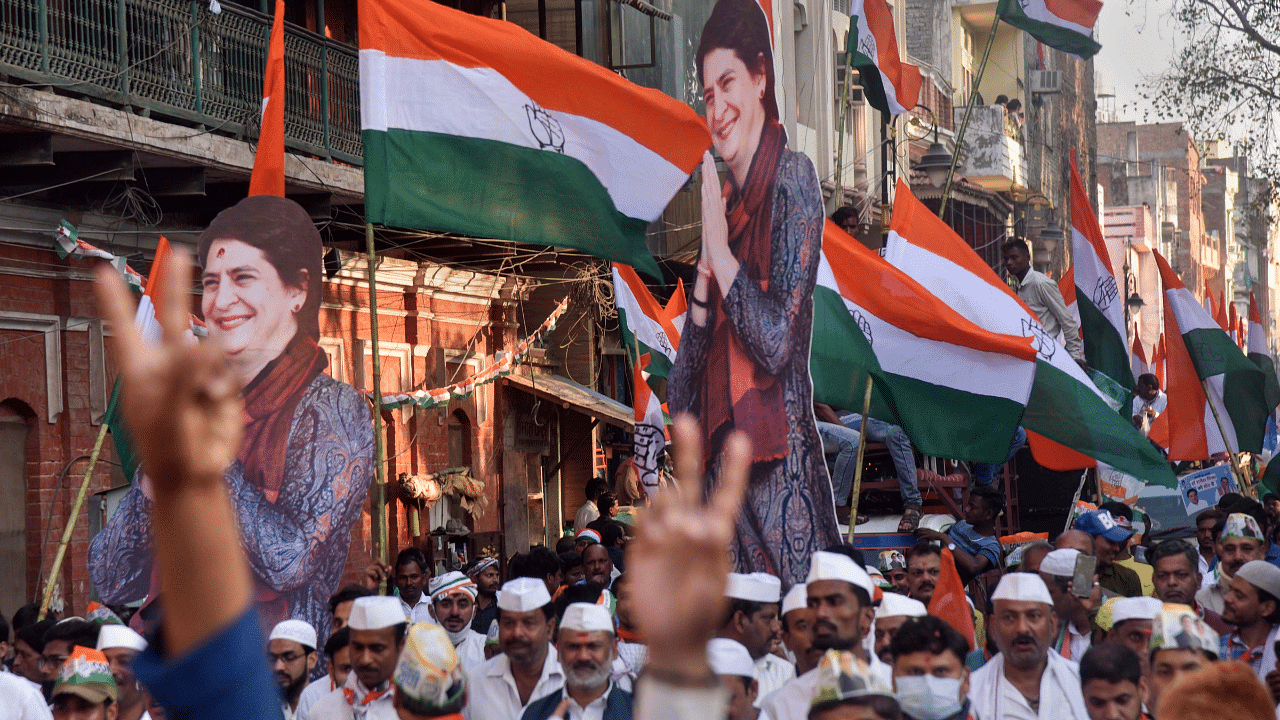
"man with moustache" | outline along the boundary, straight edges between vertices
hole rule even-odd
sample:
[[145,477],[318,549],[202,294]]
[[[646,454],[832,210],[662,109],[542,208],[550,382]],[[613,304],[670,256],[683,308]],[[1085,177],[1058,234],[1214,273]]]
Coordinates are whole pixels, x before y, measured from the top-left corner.
[[[832,649],[851,652],[868,664],[870,673],[888,688],[892,684],[891,669],[872,653],[867,652],[863,642],[873,623],[874,609],[871,602],[875,589],[866,571],[846,555],[821,551],[813,553],[806,588],[808,607],[814,611],[814,647],[824,652]],[[774,720],[807,720],[818,681],[819,669],[814,669],[792,680],[760,702],[760,709]]]
[[403,549],[397,556],[394,575],[394,580],[405,615],[413,622],[431,621],[430,612],[430,603],[426,599],[424,591],[430,578],[427,561],[422,551],[414,547]]
[[1240,567],[1230,579],[1230,590],[1224,597],[1223,619],[1236,629],[1223,640],[1224,660],[1240,660],[1250,665],[1261,682],[1267,683],[1267,675],[1277,667],[1276,643],[1280,635],[1280,569],[1263,560],[1253,560]]
[[504,584],[498,595],[498,618],[499,643],[503,653],[486,661],[470,677],[470,695],[463,714],[466,720],[504,720],[520,718],[533,702],[562,688],[566,679],[556,649],[551,643],[556,626],[553,602],[542,580],[533,578],[516,578]]
[[766,573],[729,573],[725,593],[730,600],[729,610],[717,636],[733,640],[746,647],[756,665],[756,679],[760,698],[780,688],[796,675],[794,666],[769,651],[780,635],[779,604],[781,597],[781,580]]
[[141,689],[132,669],[133,661],[147,648],[147,642],[141,635],[124,625],[112,624],[104,624],[99,632],[97,647],[107,659],[113,679],[117,686],[118,692],[116,704],[118,708],[118,720],[140,720],[146,712]]
[[928,606],[939,578],[941,567],[941,548],[933,542],[922,541],[910,548],[906,556],[907,570],[908,595]]
[[993,606],[990,629],[999,652],[980,669],[971,674],[970,698],[977,717],[1008,720],[1089,720],[1081,692],[1078,665],[1051,650],[1051,644],[1058,632],[1057,618],[1053,611],[1053,600],[1043,580],[1035,573],[1012,573],[1003,577],[992,596]]
[[823,651],[813,645],[813,626],[815,618],[815,611],[807,606],[807,584],[798,583],[791,588],[783,599],[781,610],[781,638],[789,659],[794,663],[796,675],[802,675],[817,667]]
[[501,584],[501,576],[498,559],[488,557],[481,557],[469,563],[462,571],[469,576],[477,586],[476,615],[472,623],[472,629],[481,633],[487,633],[497,614],[496,593]]
[[1198,591],[1195,599],[1199,604],[1224,616],[1224,597],[1230,593],[1231,579],[1245,563],[1255,560],[1266,560],[1267,542],[1261,528],[1265,518],[1243,513],[1231,513],[1225,520],[1216,544],[1216,552],[1219,559],[1217,567],[1217,580]]
[[586,603],[573,603],[566,608],[557,635],[556,648],[564,678],[564,686],[530,705],[521,716],[523,720],[547,720],[551,718],[574,720],[590,718],[604,720],[632,720],[632,699],[630,693],[615,685],[611,679],[612,664],[616,654],[616,640],[612,618],[603,606]]
[[1191,606],[1199,617],[1219,634],[1227,634],[1232,629],[1222,620],[1221,615],[1200,605],[1195,598],[1202,583],[1198,567],[1199,554],[1193,546],[1181,540],[1168,540],[1155,545],[1148,553],[1148,558],[1153,570],[1153,583],[1156,596],[1161,602]]
[[302,691],[297,710],[297,720],[308,720],[311,709],[316,702],[336,689],[343,686],[352,668],[350,650],[350,630],[344,627],[330,635],[324,644],[323,653],[327,661],[327,673],[311,683]]
[[350,637],[350,650],[353,669],[348,675],[344,685],[317,701],[310,711],[308,720],[394,720],[398,717],[394,704],[395,691],[390,681],[404,645],[408,622],[398,598],[386,596],[358,597],[353,603],[348,625]]
[[310,672],[317,664],[316,648],[317,636],[315,629],[305,621],[290,619],[278,623],[268,637],[268,659],[280,687],[282,698],[282,710],[285,720],[297,720],[301,695],[308,683],[307,679]]
[[586,580],[597,583],[606,588],[612,584],[613,579],[617,576],[612,559],[606,547],[597,543],[589,544],[582,552],[585,570]]
[[891,643],[899,628],[912,619],[928,616],[927,606],[917,600],[893,593],[885,593],[876,611],[874,629],[875,637],[874,652],[885,664],[892,664]]
[[471,624],[475,611],[475,584],[461,572],[453,571],[432,579],[429,588],[431,613],[434,622],[442,626],[454,646],[457,658],[465,672],[470,674],[485,662],[484,647],[485,636],[473,630]]

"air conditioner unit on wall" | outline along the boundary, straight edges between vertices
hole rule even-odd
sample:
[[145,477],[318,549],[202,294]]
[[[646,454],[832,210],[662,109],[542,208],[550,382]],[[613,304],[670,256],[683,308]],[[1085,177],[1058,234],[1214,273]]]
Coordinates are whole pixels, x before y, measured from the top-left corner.
[[1035,70],[1030,73],[1029,81],[1031,93],[1040,94],[1058,93],[1061,89],[1061,72],[1056,70]]

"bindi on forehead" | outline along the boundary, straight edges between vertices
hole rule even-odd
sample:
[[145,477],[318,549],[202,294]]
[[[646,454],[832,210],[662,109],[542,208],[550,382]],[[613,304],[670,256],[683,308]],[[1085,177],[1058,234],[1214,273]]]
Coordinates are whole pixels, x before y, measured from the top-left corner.
[[216,256],[218,258],[222,258],[226,253],[226,247],[222,247],[217,251]]

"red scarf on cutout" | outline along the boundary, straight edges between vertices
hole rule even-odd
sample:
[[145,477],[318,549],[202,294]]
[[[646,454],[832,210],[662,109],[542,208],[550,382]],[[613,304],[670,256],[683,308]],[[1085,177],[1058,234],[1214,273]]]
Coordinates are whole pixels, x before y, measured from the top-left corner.
[[237,457],[243,463],[245,481],[261,490],[269,502],[275,503],[283,481],[290,428],[296,408],[303,394],[313,381],[327,366],[327,356],[310,337],[295,337],[280,356],[267,365],[243,391],[244,440]]

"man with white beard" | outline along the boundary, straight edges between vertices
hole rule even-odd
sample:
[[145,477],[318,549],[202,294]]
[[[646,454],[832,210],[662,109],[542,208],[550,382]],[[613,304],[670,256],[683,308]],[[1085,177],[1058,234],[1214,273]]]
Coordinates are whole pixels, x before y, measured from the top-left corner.
[[616,640],[612,618],[602,605],[575,602],[567,607],[557,632],[556,650],[564,673],[564,687],[531,704],[522,715],[522,720],[632,720],[632,696],[611,681],[611,671],[616,652]]
[[452,642],[460,664],[468,676],[485,661],[484,646],[485,636],[472,629],[471,624],[475,614],[476,584],[462,572],[453,571],[431,579],[428,590],[430,599],[430,611],[433,618],[445,631]]

